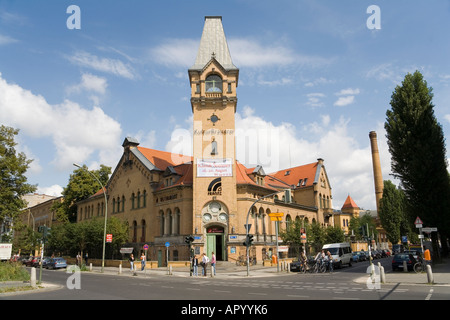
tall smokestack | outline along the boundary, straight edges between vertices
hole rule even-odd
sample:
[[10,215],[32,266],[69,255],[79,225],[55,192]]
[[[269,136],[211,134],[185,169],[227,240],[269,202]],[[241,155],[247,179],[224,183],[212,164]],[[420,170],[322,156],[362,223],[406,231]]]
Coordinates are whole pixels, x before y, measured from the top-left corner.
[[383,193],[383,181],[381,169],[379,152],[377,142],[377,135],[375,131],[371,131],[369,134],[371,145],[372,156],[373,168],[374,177],[375,191],[377,211],[377,215],[379,215],[380,206],[380,201],[382,197]]

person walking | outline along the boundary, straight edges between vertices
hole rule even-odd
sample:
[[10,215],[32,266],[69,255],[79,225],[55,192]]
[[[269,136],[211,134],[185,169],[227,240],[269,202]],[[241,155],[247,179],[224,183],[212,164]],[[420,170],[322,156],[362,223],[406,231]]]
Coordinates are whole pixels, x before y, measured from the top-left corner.
[[146,264],[146,258],[144,253],[142,253],[140,260],[141,258],[141,270],[142,272],[145,268]]
[[133,254],[131,254],[129,258],[130,266],[130,270],[133,271],[134,269],[134,263],[135,259]]
[[212,271],[215,277],[216,274],[216,257],[214,253],[215,252],[212,252],[211,263],[212,268],[211,273]]
[[206,277],[207,275],[207,265],[209,261],[209,259],[205,253],[203,253],[202,260],[202,266],[203,268],[202,275]]
[[85,265],[88,266],[88,252],[86,252],[85,257]]

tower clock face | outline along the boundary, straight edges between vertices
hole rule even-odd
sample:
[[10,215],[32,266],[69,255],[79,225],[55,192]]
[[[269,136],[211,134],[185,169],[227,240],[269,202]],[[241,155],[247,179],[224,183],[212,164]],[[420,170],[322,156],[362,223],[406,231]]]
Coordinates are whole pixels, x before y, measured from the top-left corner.
[[213,202],[209,205],[209,210],[210,208],[211,212],[216,213],[220,211],[221,209],[221,205],[217,202]]
[[213,114],[210,119],[212,121],[210,122],[216,123],[219,119],[217,115]]

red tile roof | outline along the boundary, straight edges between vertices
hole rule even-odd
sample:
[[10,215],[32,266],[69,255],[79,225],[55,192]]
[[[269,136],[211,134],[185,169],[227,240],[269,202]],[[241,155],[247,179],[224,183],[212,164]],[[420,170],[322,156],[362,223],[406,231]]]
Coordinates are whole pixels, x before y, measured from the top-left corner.
[[341,209],[342,210],[348,208],[359,208],[354,201],[350,196],[349,194]]
[[[318,162],[308,164],[291,168],[281,170],[276,172],[268,175],[276,179],[280,180],[289,185],[297,187],[299,183],[300,179],[302,179],[302,183],[301,187],[305,187],[312,186],[315,180],[316,173],[318,166]],[[302,184],[307,178],[305,186]]]

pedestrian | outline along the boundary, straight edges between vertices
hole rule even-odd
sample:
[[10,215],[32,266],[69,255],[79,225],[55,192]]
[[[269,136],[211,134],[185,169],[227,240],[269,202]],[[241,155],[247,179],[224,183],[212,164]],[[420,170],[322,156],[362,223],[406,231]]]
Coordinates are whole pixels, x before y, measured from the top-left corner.
[[211,263],[212,268],[212,272],[214,272],[214,277],[216,274],[216,257],[214,253],[215,252],[212,252]]
[[333,271],[333,259],[331,254],[330,251],[327,251],[327,256],[326,254],[328,265],[328,267],[331,274]]
[[194,255],[192,263],[193,267],[193,276],[198,276],[198,259],[196,255]]
[[140,259],[141,259],[141,270],[142,272],[145,268],[146,262],[146,258],[144,254],[143,252]]
[[130,265],[130,271],[133,271],[134,269],[134,263],[135,259],[133,254],[131,254],[129,259]]
[[205,253],[203,253],[202,262],[203,263],[202,266],[203,268],[202,275],[206,277],[207,275],[207,265],[209,261],[209,259]]
[[88,252],[86,252],[85,257],[85,265],[88,266]]
[[81,265],[82,261],[80,252],[79,251],[76,257],[76,263],[79,268],[81,268]]

